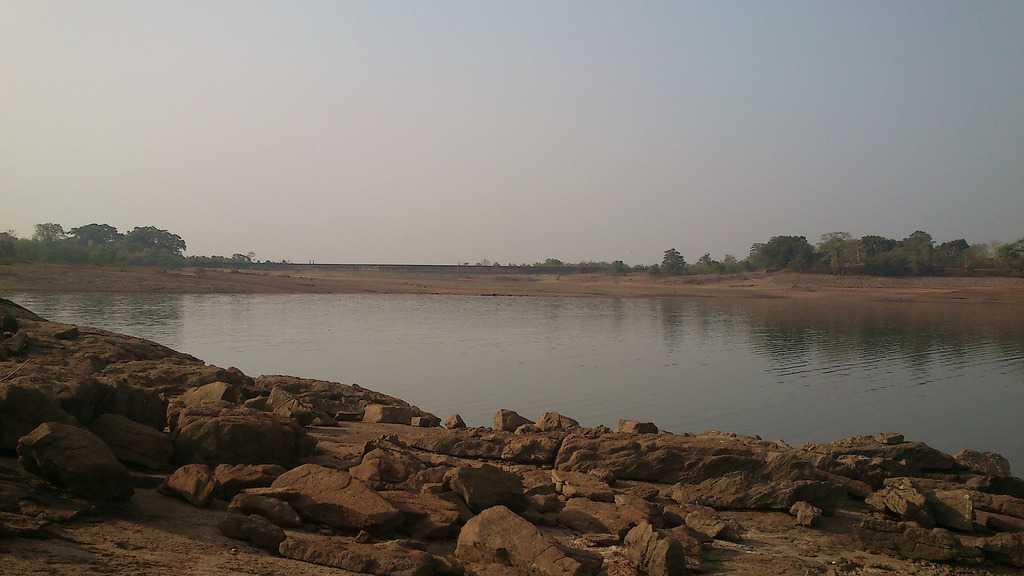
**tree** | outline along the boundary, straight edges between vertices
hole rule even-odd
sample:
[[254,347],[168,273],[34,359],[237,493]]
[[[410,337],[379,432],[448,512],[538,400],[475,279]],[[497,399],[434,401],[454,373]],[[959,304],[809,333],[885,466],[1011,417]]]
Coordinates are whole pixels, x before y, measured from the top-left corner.
[[611,264],[612,271],[617,274],[625,274],[628,270],[628,266],[621,260],[614,260]]
[[89,246],[96,246],[109,245],[124,238],[115,227],[107,224],[100,224],[92,223],[84,226],[73,228],[69,231],[69,235],[79,243]]
[[684,257],[674,248],[670,248],[664,252],[663,260],[660,268],[660,272],[671,275],[680,275],[686,273],[687,264]]
[[65,239],[66,235],[64,229],[60,224],[52,223],[45,223],[41,224],[36,224],[33,239],[40,242],[54,242]]
[[546,258],[542,264],[544,266],[562,267],[565,264],[559,259],[555,258]]
[[845,272],[853,264],[857,264],[860,257],[860,243],[852,238],[852,235],[846,232],[834,232],[821,235],[817,250],[826,259],[833,274],[839,274]]
[[779,269],[788,268],[799,271],[810,266],[814,258],[814,250],[804,236],[774,236],[766,244],[754,244],[751,249],[751,261],[766,269]]
[[0,258],[11,258],[15,256],[16,248],[17,238],[13,232],[0,232]]
[[944,242],[937,247],[936,252],[937,259],[941,265],[951,267],[963,267],[965,264],[965,253],[969,250],[970,246],[966,240],[962,238],[956,240]]
[[899,247],[909,260],[911,272],[916,275],[920,275],[926,273],[931,270],[933,262],[933,241],[931,236],[927,232],[921,231],[916,231],[900,242]]
[[168,231],[151,226],[133,228],[125,237],[126,242],[130,245],[142,248],[146,248],[178,256],[186,249],[186,243],[181,237]]

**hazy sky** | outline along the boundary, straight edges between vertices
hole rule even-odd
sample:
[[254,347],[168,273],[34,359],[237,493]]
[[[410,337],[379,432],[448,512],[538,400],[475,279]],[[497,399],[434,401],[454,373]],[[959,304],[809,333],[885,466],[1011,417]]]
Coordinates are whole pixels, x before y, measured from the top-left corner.
[[844,231],[902,236],[924,228],[938,239],[1009,240],[1024,236],[1024,1],[876,1],[540,2],[138,1],[0,1],[0,227],[29,236],[33,223],[155,225],[182,234],[194,254],[255,251],[259,258],[353,262],[533,261],[549,257],[654,262],[672,245],[693,261],[704,252],[745,254],[750,244],[775,234]]

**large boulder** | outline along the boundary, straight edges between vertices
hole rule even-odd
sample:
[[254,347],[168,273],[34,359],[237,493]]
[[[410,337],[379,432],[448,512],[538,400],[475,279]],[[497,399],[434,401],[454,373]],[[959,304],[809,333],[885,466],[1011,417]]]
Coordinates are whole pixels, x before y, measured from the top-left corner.
[[[374,531],[390,530],[402,522],[401,512],[379,494],[348,473],[313,464],[305,464],[283,474],[275,480],[265,494],[287,500],[301,517],[308,521],[346,529]],[[250,493],[264,493],[259,489],[253,489]]]
[[557,412],[545,412],[542,416],[536,423],[537,428],[542,431],[566,431],[580,427],[579,422],[569,417],[563,415]]
[[445,428],[450,429],[464,429],[467,427],[466,424],[460,415],[455,414],[453,415],[449,415],[445,420]]
[[531,523],[520,517],[504,506],[496,506],[483,511],[468,522],[460,532],[455,553],[457,558],[465,563],[497,564],[510,565],[523,574],[534,574],[538,576],[590,576],[598,573],[601,564],[599,560],[595,562],[583,562],[571,555],[554,541],[543,536]]
[[73,380],[63,385],[57,392],[57,397],[63,409],[84,424],[91,424],[95,419],[103,414],[117,414],[155,429],[162,431],[166,425],[167,403],[157,391],[136,386],[123,382],[104,383],[92,377]]
[[486,464],[476,468],[462,467],[453,468],[446,473],[444,480],[451,490],[458,494],[469,508],[476,513],[495,506],[503,505],[516,510],[522,510],[526,505],[521,478],[490,465]]
[[891,514],[903,520],[912,521],[926,528],[934,527],[935,523],[928,506],[927,497],[912,486],[899,487],[888,486],[876,492],[864,502],[877,511]]
[[660,431],[655,424],[651,422],[641,422],[636,420],[620,419],[617,425],[617,430],[619,433],[636,434],[656,434]]
[[173,436],[176,462],[185,463],[232,464],[278,464],[288,467],[315,450],[315,442],[308,437],[304,429],[293,421],[269,414],[239,409],[225,409],[217,405],[208,410],[201,406],[196,408],[187,408],[179,414]]
[[117,363],[109,363],[99,372],[95,374],[96,379],[107,384],[126,384],[152,390],[170,397],[181,395],[210,383],[219,382],[227,383],[239,390],[252,386],[253,380],[236,368],[222,368],[206,364],[190,356],[169,349],[144,340],[107,333],[111,337],[130,340],[131,347],[130,354],[118,353]]
[[234,496],[229,505],[229,510],[238,511],[245,514],[255,514],[265,518],[274,524],[283,528],[296,528],[302,525],[301,519],[289,503],[279,499],[257,494],[243,492]]
[[328,414],[342,414],[346,418],[337,418],[360,420],[365,408],[372,404],[406,407],[410,409],[411,416],[424,416],[429,414],[400,399],[364,388],[358,385],[278,375],[264,375],[255,380],[254,389],[260,395],[268,395],[275,388],[281,388],[313,406],[319,411]]
[[889,463],[898,463],[905,472],[916,474],[927,472],[954,470],[958,466],[956,461],[950,456],[923,443],[903,441],[902,436],[857,436],[837,441],[830,444],[814,444],[805,446],[804,450],[817,455],[835,458],[852,455],[874,459],[883,466]]
[[284,467],[272,464],[220,464],[214,469],[213,474],[216,486],[215,491],[215,496],[223,500],[231,501],[240,491],[251,488],[269,487],[277,477],[286,472]]
[[603,479],[593,474],[587,473],[557,470],[553,470],[550,475],[555,491],[567,498],[581,497],[596,501],[614,502],[614,493],[610,485]]
[[961,466],[971,471],[988,476],[1001,477],[1009,477],[1011,474],[1010,463],[1004,456],[994,452],[987,452],[965,449],[953,455],[954,460]]
[[55,422],[49,422],[40,425],[18,441],[17,452],[21,463],[26,470],[47,480],[52,483],[86,499],[97,500],[122,500],[130,498],[134,491],[130,474],[101,439],[87,429]]
[[160,470],[169,466],[174,450],[170,438],[167,434],[118,414],[104,414],[94,420],[90,429],[107,444],[121,462],[154,470]]
[[337,424],[333,418],[317,409],[313,404],[279,387],[274,387],[266,401],[266,408],[278,415],[296,420],[301,426],[331,426]]
[[597,502],[583,498],[571,498],[558,514],[558,524],[582,533],[604,533],[611,534],[621,541],[631,528],[643,522],[654,520],[646,511],[633,507],[620,505],[615,503]]
[[661,535],[647,522],[642,522],[627,533],[624,541],[627,557],[632,565],[641,573],[650,576],[680,576],[687,573],[684,545],[674,538]]
[[198,406],[204,403],[214,401],[222,401],[232,403],[238,403],[241,397],[239,388],[235,385],[228,382],[218,381],[209,383],[187,391],[180,398],[184,405],[189,406]]
[[382,447],[377,447],[364,454],[360,464],[349,469],[350,474],[375,489],[418,488],[411,485],[411,481],[426,468],[426,464],[407,451]]
[[255,546],[276,553],[281,543],[285,540],[286,536],[283,530],[275,524],[260,516],[256,515],[228,514],[219,523],[219,530],[227,537],[249,542]]
[[379,494],[403,513],[403,521],[397,530],[418,539],[447,539],[456,535],[460,526],[473,515],[467,507],[450,493],[445,493],[440,495],[402,491],[384,491]]
[[499,409],[496,413],[494,419],[494,429],[499,431],[512,432],[521,426],[529,424],[533,424],[533,422],[523,417],[514,411],[505,409]]
[[370,404],[365,407],[363,414],[363,421],[369,423],[410,424],[412,416],[414,415],[411,407],[403,406],[394,406],[378,404]]
[[0,452],[14,451],[20,438],[28,434],[44,422],[58,422],[68,424],[76,424],[77,420],[62,409],[57,399],[34,387],[8,383],[2,383],[0,387]]
[[437,563],[433,555],[417,550],[404,548],[392,543],[371,544],[367,543],[359,543],[347,538],[329,537],[292,534],[279,547],[280,554],[286,558],[344,570],[349,573],[370,574],[376,576],[432,576],[437,571]]
[[671,484],[677,482],[698,483],[726,472],[742,469],[755,469],[763,466],[773,445],[756,439],[724,434],[708,434],[696,436],[672,435],[646,435],[619,433],[595,435],[580,432],[566,436],[558,452],[555,467],[560,470],[586,472],[597,469],[607,469],[618,479],[654,482]]
[[179,468],[168,477],[159,488],[160,493],[179,498],[197,507],[206,507],[211,503],[216,485],[214,480],[213,473],[209,466],[200,464],[189,464]]
[[556,432],[550,433],[521,435],[505,432],[498,432],[482,429],[454,429],[416,437],[410,440],[410,445],[421,450],[461,458],[495,460],[500,460],[522,464],[532,464],[549,466],[553,464],[564,434]]

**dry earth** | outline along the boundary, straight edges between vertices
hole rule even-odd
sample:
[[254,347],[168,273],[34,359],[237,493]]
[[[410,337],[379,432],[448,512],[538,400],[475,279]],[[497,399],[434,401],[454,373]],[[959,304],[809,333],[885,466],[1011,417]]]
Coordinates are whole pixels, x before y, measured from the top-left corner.
[[756,273],[718,276],[654,277],[641,272],[625,275],[601,274],[485,274],[335,271],[298,267],[287,270],[263,271],[259,270],[235,271],[208,269],[180,269],[166,270],[144,267],[113,267],[36,264],[0,264],[0,293],[35,291],[68,292],[231,293],[388,293],[533,296],[685,296],[756,298],[820,298],[907,302],[952,302],[1024,304],[1024,278],[967,277],[891,278],[784,273]]

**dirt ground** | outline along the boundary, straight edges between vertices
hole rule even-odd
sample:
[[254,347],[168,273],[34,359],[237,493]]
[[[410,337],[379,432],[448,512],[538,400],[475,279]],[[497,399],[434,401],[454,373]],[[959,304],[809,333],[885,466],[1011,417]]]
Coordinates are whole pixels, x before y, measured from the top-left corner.
[[872,301],[1001,303],[1024,304],[1024,278],[960,277],[894,278],[786,273],[755,273],[720,276],[653,277],[643,272],[621,275],[595,273],[566,275],[538,274],[482,274],[395,272],[363,272],[298,269],[266,271],[259,270],[237,271],[206,269],[179,269],[167,270],[145,267],[112,267],[39,264],[0,264],[0,294],[30,291],[68,292],[232,293],[369,293],[546,296],[612,296],[616,297],[675,296],[762,298],[822,298]]

